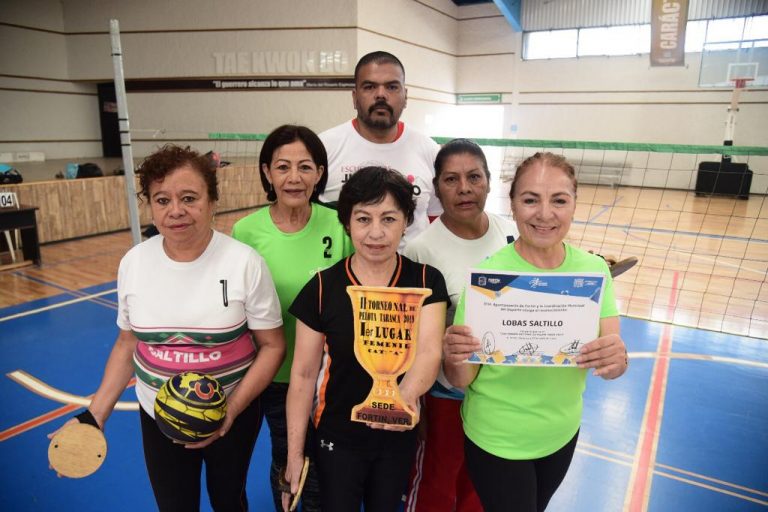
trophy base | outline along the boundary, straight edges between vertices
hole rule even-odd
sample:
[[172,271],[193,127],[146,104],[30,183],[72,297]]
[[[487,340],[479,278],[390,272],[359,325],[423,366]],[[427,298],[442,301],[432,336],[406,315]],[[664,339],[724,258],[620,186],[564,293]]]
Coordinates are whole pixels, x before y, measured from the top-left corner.
[[357,422],[372,423],[384,425],[407,427],[414,427],[417,421],[416,415],[403,409],[398,405],[394,404],[374,402],[381,406],[394,408],[373,407],[368,403],[359,404],[352,409],[351,420]]

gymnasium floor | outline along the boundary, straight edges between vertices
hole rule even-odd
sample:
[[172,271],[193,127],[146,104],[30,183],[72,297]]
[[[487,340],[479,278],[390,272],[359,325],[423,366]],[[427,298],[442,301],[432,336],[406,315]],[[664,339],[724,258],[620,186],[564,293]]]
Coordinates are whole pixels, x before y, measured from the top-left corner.
[[[590,377],[585,397],[584,418],[577,452],[569,474],[547,510],[554,511],[744,511],[768,509],[768,353],[765,340],[631,318],[622,318],[622,333],[630,351],[630,370],[624,378],[610,382]],[[95,474],[82,480],[58,479],[47,467],[47,437],[77,409],[49,398],[56,390],[84,397],[95,390],[117,330],[115,325],[116,301],[114,277],[117,263],[130,244],[127,232],[43,246],[43,266],[0,273],[0,370],[5,377],[0,379],[0,457],[7,462],[0,468],[0,511],[100,510],[121,511],[154,510],[154,503],[143,464],[137,412],[115,411],[107,426],[108,454],[103,467]],[[248,489],[252,511],[270,510],[267,481],[269,442],[266,427],[262,430],[251,466]],[[674,320],[684,280],[669,282],[654,292],[653,306],[667,322]],[[639,266],[616,280],[621,302],[620,282],[631,289],[639,280]],[[218,216],[217,227],[226,233],[243,212]],[[19,370],[39,380],[25,387],[17,382]],[[136,400],[130,388],[121,399],[127,402]],[[203,510],[209,510],[205,496]]]

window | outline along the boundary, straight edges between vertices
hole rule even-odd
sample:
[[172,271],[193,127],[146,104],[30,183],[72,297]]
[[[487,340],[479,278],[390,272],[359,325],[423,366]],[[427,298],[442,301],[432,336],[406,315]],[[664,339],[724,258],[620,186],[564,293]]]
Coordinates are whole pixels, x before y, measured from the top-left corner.
[[[588,56],[627,55],[647,53],[650,51],[650,24],[526,32],[523,39],[523,56],[525,60],[579,57]],[[768,45],[768,15],[747,17],[688,21],[686,29],[685,52],[701,52],[706,44],[708,49],[737,49],[742,41],[755,41],[749,44],[759,48]]]
[[695,52],[702,52],[706,38],[708,20],[698,20],[696,21],[689,21],[686,28],[685,51],[686,53]]
[[578,30],[575,29],[571,30],[561,30],[530,32],[525,33],[524,58],[532,60],[537,59],[565,58],[576,57],[576,53]]
[[768,39],[768,15],[764,16],[757,16],[746,19],[743,39],[747,40]]
[[744,18],[731,18],[727,19],[709,20],[707,31],[706,38],[706,43],[717,43],[741,41],[744,31]]
[[645,53],[650,52],[650,25],[629,25],[621,26],[579,29],[577,56],[608,55],[627,55]]

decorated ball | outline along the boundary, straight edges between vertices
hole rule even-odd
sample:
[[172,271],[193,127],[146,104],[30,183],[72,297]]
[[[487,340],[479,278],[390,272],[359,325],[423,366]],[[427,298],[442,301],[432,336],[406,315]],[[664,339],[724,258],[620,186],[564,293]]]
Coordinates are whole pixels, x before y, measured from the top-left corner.
[[222,387],[216,379],[210,376],[193,372],[183,372],[168,379],[158,392],[154,406],[155,420],[160,430],[168,437],[177,442],[186,443],[202,441],[214,434],[220,428],[226,413],[226,396]]

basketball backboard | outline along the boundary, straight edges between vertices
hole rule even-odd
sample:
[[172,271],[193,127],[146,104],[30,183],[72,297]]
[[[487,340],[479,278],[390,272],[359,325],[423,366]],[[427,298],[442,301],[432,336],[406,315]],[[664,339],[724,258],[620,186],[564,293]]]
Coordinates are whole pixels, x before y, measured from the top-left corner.
[[761,88],[768,87],[768,39],[734,42],[722,42],[705,44],[702,53],[699,81],[699,87],[724,88],[734,89],[736,79],[745,79],[744,88]]

